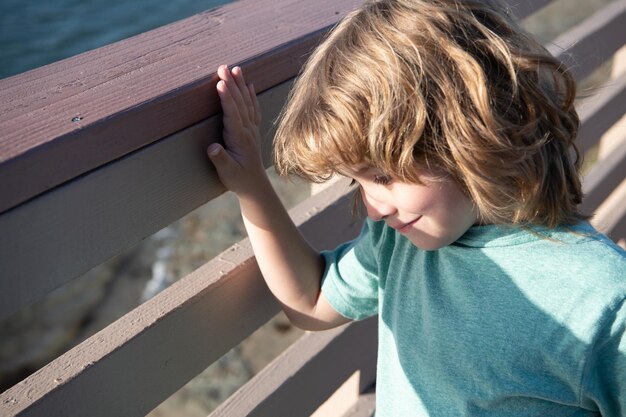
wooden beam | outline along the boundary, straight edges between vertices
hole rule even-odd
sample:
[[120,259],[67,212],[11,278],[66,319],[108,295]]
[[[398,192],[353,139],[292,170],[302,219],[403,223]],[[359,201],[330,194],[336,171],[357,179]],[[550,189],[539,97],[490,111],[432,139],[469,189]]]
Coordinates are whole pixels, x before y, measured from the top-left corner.
[[514,16],[521,20],[539,11],[555,0],[512,0],[508,2],[513,12]]
[[584,213],[593,213],[601,204],[620,184],[624,179],[626,175],[626,132],[624,132],[619,146],[611,153],[594,165],[584,178],[583,185],[583,190],[585,197],[581,209]]
[[595,215],[592,219],[592,224],[599,230],[604,233],[617,242],[621,239],[626,238],[626,179],[622,174],[623,182],[611,194],[596,211]]
[[215,92],[215,71],[220,64],[240,64],[260,92],[295,76],[308,53],[340,18],[359,4],[360,0],[322,0],[311,2],[292,0],[242,0],[102,48],[4,80],[0,82],[0,213],[28,200],[45,191],[218,113],[218,98]]
[[626,43],[626,0],[616,0],[603,7],[591,16],[561,35],[546,47],[556,57],[560,59],[572,73],[578,82],[590,74],[593,70],[606,61],[619,49]]
[[[177,133],[81,177],[0,215],[0,262],[0,320],[39,299],[49,292],[135,244],[224,192],[204,151],[209,143],[221,137],[221,114]],[[291,85],[289,81],[260,95],[265,117],[262,128],[264,139],[263,147],[266,155],[270,154],[273,127],[272,122],[282,107]]]
[[616,122],[623,116],[626,108],[626,73],[618,77],[607,82],[602,86],[598,88],[598,92],[594,95],[584,100],[577,106],[581,123],[578,138],[578,142],[584,154],[597,144],[603,134]]
[[[51,81],[48,67],[10,79],[0,86],[2,98],[8,97],[5,115],[12,113],[22,123],[34,123],[23,131],[37,137],[50,128],[63,130],[66,119],[61,103],[91,105],[85,97],[107,96],[105,106],[92,105],[84,115],[96,115],[94,121],[85,116],[70,130],[0,162],[0,175],[6,164],[21,163],[36,169],[39,152],[48,153],[41,161],[57,161],[61,166],[77,156],[91,157],[88,152],[118,150],[98,162],[90,161],[67,177],[73,179],[77,172],[84,176],[41,197],[7,211],[0,218],[0,232],[15,239],[0,245],[3,274],[0,284],[6,279],[5,264],[18,255],[22,266],[39,262],[37,251],[42,250],[52,262],[40,270],[57,277],[93,264],[132,241],[140,240],[144,232],[159,228],[222,191],[210,172],[202,149],[219,134],[219,116],[155,143],[167,131],[189,110],[192,117],[180,123],[185,128],[206,108],[215,108],[215,97],[206,98],[204,89],[212,90],[212,68],[191,82],[187,66],[175,87],[149,91],[150,99],[136,101],[139,111],[127,103],[119,110],[113,97],[106,95],[109,87],[122,94],[124,77],[137,80],[137,72],[150,72],[164,61],[170,64],[182,57],[196,63],[194,54],[167,56],[168,46],[152,49],[144,56],[131,54],[142,48],[128,48],[125,60],[115,45],[98,51],[98,60],[129,64],[116,72],[109,67],[100,81],[84,86],[79,78],[62,85],[63,69],[71,75],[75,64],[92,69],[91,77],[99,77],[90,54],[57,64]],[[248,245],[244,242],[225,253],[14,387],[0,395],[0,415],[91,415],[143,415],[279,310],[262,281]],[[358,223],[347,216],[348,193],[335,188],[303,204],[294,215],[309,239],[317,245],[332,245],[358,232]],[[201,29],[195,34],[171,40],[174,32],[162,31],[163,38],[147,36],[133,39],[149,48],[161,41],[181,49],[207,39]],[[88,260],[76,259],[75,247],[62,249],[57,259],[50,245],[67,233],[60,225],[77,223],[67,241],[99,247],[82,249]],[[269,87],[276,80],[265,71],[274,63],[264,55],[263,64],[248,61],[246,69]],[[10,298],[28,297],[33,288],[15,289],[13,281],[0,292],[7,295],[0,304],[15,307]],[[592,122],[602,112],[594,110],[582,115],[590,132],[608,122]],[[39,191],[27,195],[26,200],[57,184],[38,171]],[[205,15],[208,30],[216,29],[211,24],[225,24],[224,15],[214,11]],[[114,202],[100,200],[98,185],[106,184]],[[5,142],[4,129],[0,149],[11,153],[18,142]],[[50,124],[41,124],[37,118],[53,107]],[[136,213],[132,220],[142,225],[120,223],[129,212]],[[2,119],[0,125],[19,130],[13,119]],[[619,207],[621,215],[614,228],[623,228],[625,205]],[[616,95],[610,102],[624,109],[623,96]],[[146,136],[137,125],[161,122],[157,127],[146,126]],[[59,87],[57,99],[49,98],[55,91],[46,89],[53,84]],[[56,217],[53,234],[44,224]],[[84,201],[88,201],[88,216],[79,212]],[[321,370],[309,369],[297,374],[305,377]],[[77,138],[94,142],[82,149]],[[37,99],[19,93],[42,92]],[[287,43],[271,51],[284,51],[290,49]],[[133,135],[129,136],[122,129],[133,125]],[[135,134],[149,141],[144,143],[134,142]],[[0,188],[1,204],[10,204]],[[51,173],[60,177],[50,162],[46,162]],[[128,153],[147,143],[153,144],[137,152]],[[99,164],[115,160],[105,167],[92,171]],[[36,277],[33,282],[46,286],[48,282]],[[13,246],[32,240],[35,246]],[[28,81],[31,91],[22,90],[24,80]],[[136,171],[147,177],[135,180]],[[137,98],[142,91],[128,90]],[[57,197],[60,206],[51,203]],[[155,184],[161,178],[166,184]],[[265,69],[253,65],[268,65]]]
[[369,391],[362,394],[359,398],[354,406],[343,415],[343,417],[374,417],[375,411],[375,406],[376,398],[375,387]]
[[361,389],[371,386],[375,380],[377,348],[377,317],[361,322],[357,322],[331,330],[306,334],[286,351],[234,394],[209,416],[212,417],[243,416],[258,417],[291,416],[306,416],[311,414],[356,370],[361,370]]
[[[221,117],[217,115],[156,142],[65,184],[0,215],[0,233],[11,238],[0,241],[0,318],[5,317],[159,230],[222,192],[222,188],[213,175],[202,151],[211,141],[221,136]],[[17,108],[49,114],[48,120],[40,114],[43,124],[35,130],[18,123],[26,131],[9,129],[0,141],[0,150],[11,141],[11,134],[21,132],[26,136],[19,146],[28,146],[29,140],[51,138],[55,142],[24,158],[17,158],[28,173],[47,183],[52,177],[39,171],[43,166],[74,170],[72,163],[85,164],[91,158],[101,158],[109,151],[93,148],[85,138],[95,127],[85,120],[73,132],[82,138],[70,148],[64,148],[64,128],[55,124],[43,125],[56,118],[59,109],[68,107],[73,100],[95,100],[103,79],[108,83],[107,92],[126,86],[126,78],[153,76],[152,70],[146,73],[140,64],[157,65],[145,57],[176,48],[193,33],[201,38],[190,43],[199,49],[206,33],[201,29],[218,16],[225,20],[234,11],[229,8],[223,11],[214,11],[185,20],[186,25],[175,24],[53,65],[0,81],[5,112],[0,117],[0,123],[14,123],[24,116]],[[107,142],[130,151],[127,133],[138,128],[143,136],[147,134],[146,127],[159,126],[163,116],[148,108],[136,107],[136,118],[156,117],[158,121],[125,119],[123,133],[113,126],[118,119],[104,115],[108,111],[121,111],[119,106],[138,104],[120,103],[107,96],[110,102],[92,117],[102,117],[100,134],[107,136]],[[269,164],[272,122],[277,116],[291,85],[290,81],[259,95],[264,110],[265,156]],[[22,192],[29,187],[29,179],[16,174],[0,181],[0,185]],[[180,95],[186,80],[181,75],[164,83],[151,81],[152,88],[160,91],[170,85]],[[188,109],[189,103],[183,94],[179,99],[185,101],[183,108],[202,115],[220,110],[200,101]],[[172,62],[165,58],[158,65],[175,65],[197,58],[186,50]],[[252,79],[266,73],[255,74],[254,68],[262,69],[269,62],[248,60]],[[194,92],[204,96],[204,101],[215,94],[196,85]],[[24,89],[40,90],[45,97],[26,95]],[[67,85],[55,95],[44,91],[59,85]],[[191,121],[172,114],[164,118],[186,123]],[[216,26],[214,30],[226,31],[222,37],[227,37],[230,26]],[[78,73],[82,74],[81,82],[69,82]],[[115,68],[115,77],[108,73],[107,65]],[[198,77],[193,71],[187,71],[185,77]],[[172,76],[171,68],[159,76]],[[148,89],[141,94],[158,94]],[[160,104],[160,112],[170,112]],[[3,202],[8,197],[0,191]],[[30,262],[34,256],[39,262]],[[38,162],[39,156],[47,160]],[[168,130],[160,130],[159,136]]]
[[[0,81],[0,214],[52,188],[211,116],[220,111],[214,88],[216,80],[215,70],[219,64],[240,64],[260,92],[296,75],[306,56],[332,26],[349,11],[361,4],[363,0],[321,0],[314,2],[291,0],[241,0],[158,29],[49,65]],[[550,0],[534,0],[513,4],[518,16],[523,17],[550,2]]]
[[[0,416],[90,417],[143,416],[278,312],[279,308],[263,281],[247,241],[242,241],[87,340],[0,395]],[[317,194],[294,209],[291,214],[309,242],[318,248],[330,248],[357,235],[361,223],[353,218],[348,207],[352,196],[345,180],[339,185]]]

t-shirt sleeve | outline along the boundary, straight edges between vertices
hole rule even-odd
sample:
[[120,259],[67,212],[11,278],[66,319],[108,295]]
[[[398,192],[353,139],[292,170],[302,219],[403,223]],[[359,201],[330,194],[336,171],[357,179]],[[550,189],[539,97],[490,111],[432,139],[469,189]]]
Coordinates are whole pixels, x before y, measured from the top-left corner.
[[326,264],[322,284],[322,292],[328,301],[335,310],[345,317],[356,320],[364,319],[378,313],[379,274],[378,265],[378,244],[380,232],[379,227],[367,219],[359,236],[354,240],[343,244],[332,251],[322,251]]
[[622,300],[621,304],[616,308],[610,319],[606,321],[600,336],[594,345],[587,366],[587,371],[583,381],[583,393],[582,397],[583,405],[596,405],[603,417],[618,417],[626,415],[626,300]]

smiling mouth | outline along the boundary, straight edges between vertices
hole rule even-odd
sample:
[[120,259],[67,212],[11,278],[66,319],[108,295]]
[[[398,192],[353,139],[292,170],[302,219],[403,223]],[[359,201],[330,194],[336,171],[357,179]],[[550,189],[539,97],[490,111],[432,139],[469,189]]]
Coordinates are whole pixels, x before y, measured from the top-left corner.
[[407,232],[420,218],[421,220],[421,216],[419,216],[411,222],[396,226],[391,226],[395,229],[401,233],[403,233]]

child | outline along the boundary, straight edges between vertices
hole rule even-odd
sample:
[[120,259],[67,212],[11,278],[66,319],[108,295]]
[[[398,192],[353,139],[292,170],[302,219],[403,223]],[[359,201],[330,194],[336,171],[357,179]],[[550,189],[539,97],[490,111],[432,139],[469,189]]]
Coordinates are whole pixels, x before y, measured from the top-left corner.
[[275,142],[277,170],[321,182],[336,173],[355,179],[368,215],[359,238],[319,255],[304,241],[270,187],[258,153],[260,110],[252,85],[246,85],[240,68],[220,67],[218,89],[224,112],[224,147],[214,143],[207,151],[224,185],[238,196],[245,224],[264,278],[294,324],[309,330],[325,329],[377,314],[379,318],[379,346],[377,388],[377,416],[620,416],[626,413],[626,253],[591,227],[577,209],[582,199],[578,152],[574,143],[579,121],[573,106],[575,87],[570,74],[537,43],[523,33],[498,5],[490,1],[468,0],[371,0],[341,22],[310,58],[295,86],[280,121]]

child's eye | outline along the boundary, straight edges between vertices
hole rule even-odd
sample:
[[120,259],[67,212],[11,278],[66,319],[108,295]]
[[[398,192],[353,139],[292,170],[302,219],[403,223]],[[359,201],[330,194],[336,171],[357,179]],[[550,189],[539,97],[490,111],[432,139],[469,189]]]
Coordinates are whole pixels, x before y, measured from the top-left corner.
[[373,178],[373,182],[376,184],[383,185],[387,185],[391,183],[392,181],[392,177],[388,175],[377,175]]

